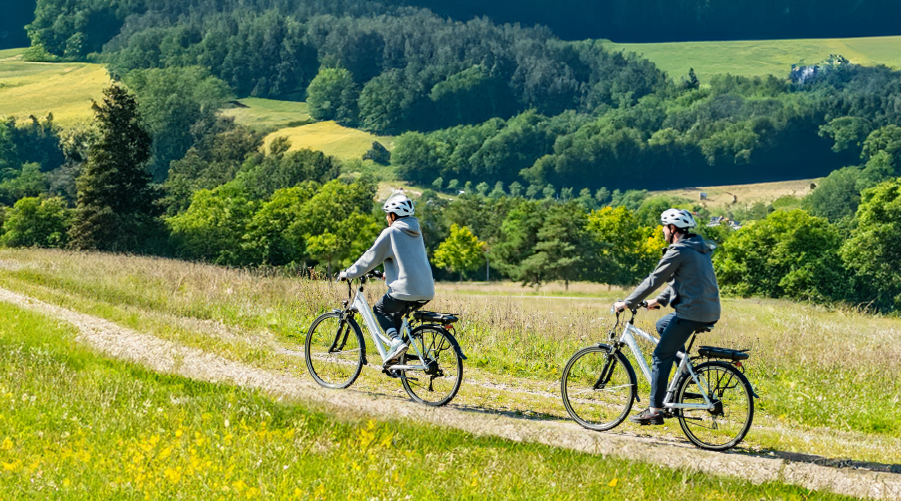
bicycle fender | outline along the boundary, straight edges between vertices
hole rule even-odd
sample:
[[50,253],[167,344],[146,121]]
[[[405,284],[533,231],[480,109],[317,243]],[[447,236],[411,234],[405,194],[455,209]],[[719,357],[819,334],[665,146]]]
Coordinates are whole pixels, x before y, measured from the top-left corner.
[[[635,381],[636,390],[634,393],[634,398],[636,402],[641,402],[637,388],[637,379],[636,374],[632,365],[628,358],[624,356],[620,352],[621,360],[625,368],[626,368],[629,374],[631,381]],[[611,346],[604,343],[598,343],[598,347],[610,350]]]
[[462,349],[459,344],[454,335],[449,330],[445,329],[447,333],[449,339],[455,351],[462,360],[466,360],[467,358],[462,351]]
[[447,335],[448,339],[451,343],[452,347],[459,357],[463,360],[467,360],[467,358],[463,352],[458,342],[453,334],[450,330],[446,329],[441,325],[437,324],[422,324],[412,331],[411,334],[425,327],[437,328],[443,330]]

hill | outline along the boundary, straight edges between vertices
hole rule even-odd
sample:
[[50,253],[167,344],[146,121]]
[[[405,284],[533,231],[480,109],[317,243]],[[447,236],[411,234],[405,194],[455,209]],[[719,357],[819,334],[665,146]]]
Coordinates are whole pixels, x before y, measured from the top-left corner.
[[393,136],[378,136],[356,129],[345,127],[333,121],[328,121],[284,128],[270,134],[265,139],[266,148],[277,137],[286,137],[290,140],[293,150],[308,148],[320,151],[343,160],[361,159],[364,154],[371,148],[373,142],[378,141],[389,150],[393,149],[394,140]]
[[707,83],[712,75],[729,73],[744,76],[760,76],[771,74],[784,78],[790,73],[791,65],[796,63],[811,64],[824,60],[831,54],[840,54],[854,63],[864,65],[882,64],[895,68],[901,67],[901,36],[884,37],[825,39],[765,40],[662,43],[606,43],[607,47],[641,55],[657,65],[661,69],[677,80],[688,73],[693,67],[702,83]]
[[811,192],[811,185],[819,183],[820,179],[811,179],[775,182],[709,187],[689,187],[671,190],[651,192],[651,195],[661,195],[673,197],[685,198],[694,201],[700,201],[700,193],[706,193],[707,197],[703,203],[709,208],[723,208],[733,204],[741,206],[747,206],[759,202],[771,202],[783,196],[803,197]]
[[252,128],[266,130],[293,127],[312,123],[307,104],[302,102],[275,100],[249,97],[232,102],[233,107],[223,110],[221,115],[234,117],[236,123]]
[[0,50],[0,116],[13,116],[19,118],[25,118],[31,115],[42,118],[52,112],[56,123],[66,126],[89,120],[92,116],[91,106],[93,100],[99,98],[102,90],[110,81],[109,74],[102,65],[87,63],[33,63],[21,61],[24,49]]

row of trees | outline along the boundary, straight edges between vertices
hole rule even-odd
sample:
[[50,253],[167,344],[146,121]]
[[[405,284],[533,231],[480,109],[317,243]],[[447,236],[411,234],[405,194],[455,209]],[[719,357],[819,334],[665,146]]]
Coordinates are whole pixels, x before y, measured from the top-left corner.
[[[170,178],[208,184],[193,189],[185,206],[166,205],[174,189],[185,189],[185,185],[154,185],[147,167],[152,156],[151,136],[141,117],[141,104],[125,87],[116,84],[105,91],[103,100],[95,105],[95,135],[76,181],[77,205],[71,210],[63,198],[47,195],[20,198],[6,214],[0,243],[10,246],[65,247],[163,254],[239,266],[304,264],[332,272],[335,266],[346,266],[364,252],[384,226],[374,201],[376,185],[367,177],[340,176],[337,161],[312,150],[290,151],[286,140],[274,140],[265,154],[249,149],[237,167],[231,164],[237,137],[257,146],[253,134],[239,134],[228,124],[206,138],[211,141],[192,149],[202,169],[181,171]],[[501,194],[473,191],[451,199],[427,189],[416,204],[431,262],[439,279],[463,276],[481,265],[488,250],[495,274],[535,286],[551,281],[585,280],[624,286],[634,285],[652,269],[665,246],[657,220],[661,211],[672,206],[695,209],[701,222],[709,213],[688,201],[649,196],[644,192],[585,191],[574,197],[571,189],[531,198],[496,187]],[[723,289],[736,294],[794,298],[817,301],[846,301],[889,312],[901,306],[901,256],[894,228],[901,223],[901,184],[896,171],[879,169],[896,166],[901,145],[901,128],[887,125],[868,134],[859,147],[868,160],[860,172],[883,175],[860,193],[857,207],[830,219],[810,214],[832,207],[829,197],[838,192],[830,181],[848,175],[840,171],[803,200],[777,200],[772,205],[746,210],[740,216],[758,219],[736,233],[723,226],[698,230],[721,246],[713,258]]]

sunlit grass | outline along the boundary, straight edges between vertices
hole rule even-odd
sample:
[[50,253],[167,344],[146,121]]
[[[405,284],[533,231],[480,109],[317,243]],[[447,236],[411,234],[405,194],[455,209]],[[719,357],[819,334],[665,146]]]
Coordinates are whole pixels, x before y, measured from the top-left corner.
[[284,101],[249,97],[237,101],[241,105],[222,110],[222,115],[234,117],[238,124],[267,131],[306,124],[311,122],[308,106],[305,102]]
[[[756,486],[746,482],[497,439],[477,438],[467,434],[404,422],[343,421],[293,402],[276,402],[263,394],[227,385],[203,383],[179,377],[156,374],[133,364],[104,359],[74,342],[74,328],[56,320],[0,303],[0,424],[0,498],[123,499],[483,499],[600,499],[612,496],[634,499],[684,498],[733,499],[806,499],[812,492],[776,483]],[[836,499],[840,497],[818,494],[819,498]]]
[[22,120],[32,115],[41,119],[52,113],[56,123],[65,126],[90,121],[93,116],[91,107],[92,101],[101,97],[102,89],[109,85],[110,79],[108,73],[102,65],[86,63],[33,63],[23,62],[16,50],[0,52],[0,116],[12,116]]
[[[698,343],[753,350],[746,371],[761,398],[757,403],[757,416],[748,441],[756,446],[888,462],[901,462],[897,447],[901,434],[901,319],[873,316],[786,301],[726,298],[723,318],[712,333],[704,334]],[[307,327],[318,313],[337,307],[347,294],[347,286],[162,259],[54,251],[8,250],[0,251],[0,285],[50,302],[103,317],[135,329],[261,367],[275,368],[301,364],[277,354],[279,346],[297,350]],[[592,284],[571,284],[569,293],[556,283],[542,289],[542,294],[564,294],[578,298],[524,295],[533,291],[515,284],[438,284],[439,295],[427,308],[461,314],[457,335],[467,356],[466,369],[478,370],[478,380],[532,387],[551,393],[549,399],[535,400],[533,409],[523,400],[513,408],[560,415],[562,406],[555,395],[559,373],[570,356],[581,347],[604,341],[614,320],[609,305],[626,292]],[[659,313],[641,312],[636,325],[652,333]],[[367,289],[372,304],[385,289],[379,281]],[[645,400],[649,388],[639,372],[639,395]],[[468,390],[465,385],[460,398],[466,399]],[[472,399],[496,398],[479,394]],[[646,356],[652,347],[643,344]]]
[[374,141],[378,141],[389,150],[393,149],[394,137],[390,136],[376,136],[360,130],[342,126],[333,121],[326,121],[293,127],[283,128],[267,136],[265,140],[267,146],[275,137],[286,137],[290,140],[293,150],[305,148],[321,151],[327,155],[334,156],[342,160],[360,160],[367,151],[371,148]]
[[676,80],[688,74],[690,68],[694,68],[702,84],[709,84],[711,75],[728,73],[745,76],[763,76],[769,74],[786,79],[793,63],[813,64],[823,61],[831,54],[840,54],[854,63],[865,65],[883,64],[892,67],[901,67],[901,36],[881,37],[830,39],[806,39],[698,42],[623,44],[608,43],[607,47],[637,53],[648,59]]

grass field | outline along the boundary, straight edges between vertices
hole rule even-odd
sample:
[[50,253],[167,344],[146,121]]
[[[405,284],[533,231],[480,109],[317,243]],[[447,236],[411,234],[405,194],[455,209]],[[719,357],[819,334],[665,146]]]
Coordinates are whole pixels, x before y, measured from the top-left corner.
[[542,499],[809,499],[847,499],[777,483],[754,485],[745,481],[659,467],[647,464],[489,438],[403,421],[360,420],[329,415],[298,402],[277,401],[263,393],[154,373],[134,364],[104,358],[76,342],[73,326],[0,302],[0,404],[0,498],[121,499]]
[[[811,185],[819,182],[819,178],[811,179],[765,183],[709,187],[689,187],[681,189],[651,192],[651,196],[658,195],[685,198],[699,204],[712,208],[723,208],[735,204],[744,207],[759,202],[769,203],[783,196],[805,197],[811,190]],[[699,196],[702,192],[707,194],[706,201],[699,200]]]
[[901,67],[901,36],[864,38],[775,40],[712,42],[691,42],[644,44],[623,44],[609,43],[610,48],[633,52],[644,56],[676,80],[688,74],[690,68],[694,68],[702,84],[708,83],[711,75],[728,73],[747,76],[772,74],[784,78],[788,76],[792,65],[797,63],[810,64],[820,62],[832,54],[840,54],[854,63],[869,65],[883,64],[895,68]]
[[303,102],[283,101],[258,98],[245,98],[237,101],[242,106],[236,106],[222,110],[222,115],[234,117],[236,122],[242,125],[268,132],[278,129],[308,124],[312,122],[308,109],[308,105]]
[[293,127],[284,128],[272,133],[265,138],[266,147],[276,137],[287,137],[291,142],[293,150],[307,148],[318,150],[342,160],[359,160],[371,148],[373,141],[378,141],[389,150],[393,149],[394,140],[393,136],[376,136],[363,131],[342,126],[333,121],[328,121]]
[[92,101],[100,98],[103,88],[107,86],[110,80],[107,72],[101,65],[86,63],[28,63],[21,60],[22,49],[0,51],[0,116],[12,116],[18,119],[24,119],[31,115],[42,119],[52,112],[56,123],[67,126],[91,120],[93,116],[91,108]]
[[[749,299],[726,299],[723,318],[713,333],[705,335],[704,344],[753,349],[747,375],[762,398],[756,404],[755,426],[747,439],[747,448],[783,451],[901,464],[901,319],[878,317],[784,301]],[[317,282],[166,260],[65,252],[3,250],[0,254],[0,285],[75,310],[97,315],[144,332],[262,368],[302,370],[294,358],[278,354],[281,349],[297,350],[305,328],[316,315],[338,304],[347,291]],[[506,384],[529,391],[520,395],[499,396],[467,381],[454,403],[505,412],[532,413],[552,419],[566,419],[556,388],[561,368],[576,349],[602,340],[612,321],[608,306],[624,292],[598,285],[574,284],[572,294],[579,298],[533,297],[517,284],[491,284],[482,287],[476,284],[442,284],[430,310],[459,312],[458,336],[468,357],[467,378]],[[355,386],[360,390],[392,394],[399,389],[370,369]],[[642,313],[637,325],[649,331],[661,313]],[[385,289],[381,283],[368,289],[373,302]],[[627,423],[621,429],[636,433],[648,433]],[[652,431],[675,437],[676,429]],[[639,383],[642,396],[648,393],[646,381]],[[548,293],[566,294],[549,286]]]

